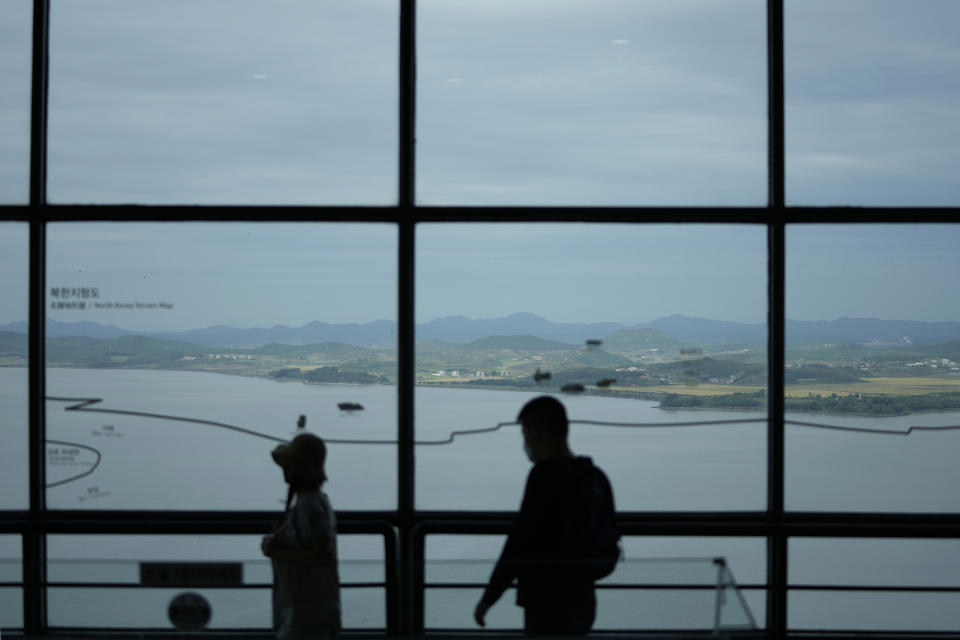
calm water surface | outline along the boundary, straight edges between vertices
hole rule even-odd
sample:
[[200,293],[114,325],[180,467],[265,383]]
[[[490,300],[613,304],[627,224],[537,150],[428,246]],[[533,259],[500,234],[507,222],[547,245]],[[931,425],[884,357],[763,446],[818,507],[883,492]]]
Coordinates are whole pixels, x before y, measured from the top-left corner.
[[[204,373],[167,371],[50,369],[48,373],[48,397],[102,399],[85,410],[67,410],[76,400],[47,402],[48,440],[48,505],[54,509],[278,510],[285,493],[280,473],[268,456],[276,438],[291,438],[298,414],[308,415],[308,429],[329,440],[327,493],[338,510],[396,508],[396,446],[369,442],[396,439],[396,388],[387,386],[309,385]],[[571,445],[578,453],[590,455],[611,477],[619,509],[634,511],[754,511],[766,508],[766,422],[681,426],[679,422],[757,420],[762,412],[662,411],[651,401],[580,396],[563,398],[572,420],[674,424],[660,427],[571,425]],[[960,511],[959,431],[880,436],[788,425],[786,447],[787,507],[795,510]],[[446,439],[455,430],[486,428],[513,421],[519,408],[536,393],[466,389],[417,388],[416,397],[416,471],[416,506],[425,509],[516,509],[528,467],[516,424],[491,433],[457,436],[451,444],[425,444]],[[798,582],[955,584],[960,573],[960,548],[951,541],[871,541],[795,541],[791,547],[791,581]],[[903,596],[796,592],[791,597],[791,626],[863,626],[865,617],[880,628],[956,628],[960,619],[937,593]],[[256,553],[255,537],[118,538],[62,536],[51,539],[51,556],[63,559],[114,559],[113,571],[134,571],[136,560],[152,557],[244,559],[249,582],[268,576]],[[626,541],[627,562],[613,579],[668,581],[679,567],[646,564],[639,559],[726,555],[739,583],[759,583],[765,579],[765,546],[761,539],[697,538],[637,538]],[[26,507],[26,376],[23,369],[0,369],[0,406],[4,446],[0,454],[1,507]],[[599,621],[608,626],[709,626],[713,608],[697,594],[647,592],[640,604],[613,602],[624,595],[608,591]],[[430,570],[482,582],[499,545],[499,539],[453,536],[428,538],[428,557],[442,561]],[[58,589],[51,593],[51,613],[65,624],[105,624],[97,602],[111,594],[83,589]],[[880,419],[849,416],[791,415],[787,419],[902,432],[912,425],[960,424],[960,413],[944,413]],[[344,580],[376,580],[382,572],[380,541],[370,536],[343,536]],[[270,607],[260,591],[220,594],[218,626],[261,626]],[[427,617],[434,626],[466,626],[477,592],[430,592]],[[383,625],[381,590],[351,590],[345,593],[348,627],[375,627]],[[152,590],[126,590],[127,610],[160,612],[153,601],[167,597]],[[493,626],[519,626],[518,611],[507,603],[490,612]],[[762,619],[763,594],[759,591],[746,594],[754,616]],[[337,409],[339,401],[361,402],[365,410],[351,414]],[[63,564],[66,575],[88,575],[93,568]],[[175,419],[187,418],[240,427],[254,433]],[[99,412],[94,409],[150,413],[161,417]]]

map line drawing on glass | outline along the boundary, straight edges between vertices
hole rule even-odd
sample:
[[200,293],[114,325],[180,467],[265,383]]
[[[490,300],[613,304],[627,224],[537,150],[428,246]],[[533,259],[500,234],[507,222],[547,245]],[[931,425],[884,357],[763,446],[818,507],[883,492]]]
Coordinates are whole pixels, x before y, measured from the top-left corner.
[[[63,410],[134,416],[219,427],[247,435],[277,442],[287,442],[287,439],[228,423],[182,416],[92,406],[103,402],[103,398],[80,398],[46,397],[50,401],[70,403]],[[91,462],[76,462],[76,450],[48,448],[48,458],[52,464],[66,464],[88,466],[85,471],[47,484],[47,488],[63,485],[91,475],[99,466],[103,456],[99,449],[80,443],[48,439],[46,444],[83,449],[92,453],[97,457]],[[751,419],[709,420],[674,422],[623,422],[582,419],[570,420],[571,424],[618,428],[664,428],[731,425],[749,423],[766,423],[766,418]],[[897,430],[819,423],[786,419],[785,424],[804,427],[878,435],[908,436],[916,431],[944,431],[960,429],[960,425],[944,425],[936,426],[910,425],[904,430]],[[477,435],[495,432],[509,426],[519,426],[515,421],[498,422],[492,427],[452,430],[446,438],[427,440],[415,440],[414,444],[420,446],[434,446],[452,444],[457,436]],[[396,440],[331,438],[325,438],[326,442],[333,444],[366,445],[397,445]],[[108,433],[115,431],[113,425],[106,425],[102,428]]]

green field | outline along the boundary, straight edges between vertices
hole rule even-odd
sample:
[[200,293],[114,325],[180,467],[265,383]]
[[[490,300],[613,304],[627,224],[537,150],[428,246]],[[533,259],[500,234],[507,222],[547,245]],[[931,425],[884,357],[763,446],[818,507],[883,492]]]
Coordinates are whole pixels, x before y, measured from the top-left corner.
[[668,393],[682,395],[705,396],[725,395],[740,392],[752,393],[766,388],[764,386],[752,385],[697,384],[693,385],[679,384],[677,385],[663,385],[639,387],[611,387],[611,389],[622,391],[640,391],[644,393]]

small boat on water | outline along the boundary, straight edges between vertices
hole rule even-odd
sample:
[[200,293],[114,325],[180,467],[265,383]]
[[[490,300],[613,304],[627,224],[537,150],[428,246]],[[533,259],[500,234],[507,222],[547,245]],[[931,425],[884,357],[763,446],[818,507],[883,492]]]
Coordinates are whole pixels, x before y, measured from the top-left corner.
[[578,383],[572,383],[570,384],[566,384],[561,387],[562,392],[572,393],[576,393],[583,392],[585,389],[583,385]]
[[364,408],[361,404],[353,402],[338,402],[338,408],[343,411],[354,411],[363,410]]

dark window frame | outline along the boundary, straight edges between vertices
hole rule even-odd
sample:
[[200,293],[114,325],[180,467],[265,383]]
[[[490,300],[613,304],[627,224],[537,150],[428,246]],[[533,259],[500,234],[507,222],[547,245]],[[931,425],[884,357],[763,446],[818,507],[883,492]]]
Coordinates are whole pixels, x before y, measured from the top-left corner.
[[784,0],[767,0],[768,122],[768,203],[762,207],[434,207],[417,205],[415,193],[415,0],[399,0],[399,143],[397,204],[386,207],[78,206],[48,204],[46,190],[47,109],[50,0],[33,0],[34,12],[29,205],[0,207],[0,219],[30,223],[30,380],[28,401],[30,409],[29,510],[0,512],[0,533],[18,533],[23,542],[24,632],[30,636],[51,633],[46,616],[45,535],[55,533],[261,533],[273,517],[264,513],[148,512],[47,511],[44,492],[44,342],[45,243],[47,223],[62,221],[318,221],[391,222],[398,228],[398,509],[385,512],[344,512],[340,518],[345,532],[394,531],[395,543],[384,533],[391,557],[387,604],[388,634],[414,635],[423,631],[423,532],[436,528],[464,533],[504,531],[513,515],[508,512],[424,512],[414,507],[413,370],[415,232],[417,223],[535,222],[763,224],[768,236],[768,337],[770,406],[768,410],[767,509],[748,513],[666,513],[634,512],[621,514],[625,532],[639,535],[714,536],[758,536],[767,539],[767,600],[765,630],[772,637],[787,637],[787,543],[790,537],[855,537],[960,538],[960,514],[907,514],[787,512],[784,508],[784,435],[783,410],[785,229],[787,225],[854,223],[960,223],[960,208],[787,207],[785,199],[784,94]]

